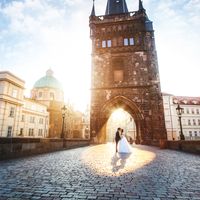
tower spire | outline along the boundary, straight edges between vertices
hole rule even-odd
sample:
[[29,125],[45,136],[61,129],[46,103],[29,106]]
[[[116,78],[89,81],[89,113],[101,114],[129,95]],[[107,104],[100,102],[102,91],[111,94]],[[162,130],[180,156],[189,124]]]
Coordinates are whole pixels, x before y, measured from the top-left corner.
[[91,13],[90,17],[91,16],[95,16],[95,0],[93,0],[93,7]]
[[105,15],[119,14],[128,13],[128,9],[127,7],[126,0],[108,0],[107,3],[107,5]]
[[139,0],[139,11],[145,11],[145,9],[144,9],[142,0]]

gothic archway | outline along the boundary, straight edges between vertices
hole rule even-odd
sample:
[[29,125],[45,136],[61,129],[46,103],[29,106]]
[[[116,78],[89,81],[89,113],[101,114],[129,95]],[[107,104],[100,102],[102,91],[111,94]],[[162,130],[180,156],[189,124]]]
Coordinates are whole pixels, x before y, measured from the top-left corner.
[[102,108],[99,115],[98,128],[98,132],[96,135],[96,142],[100,143],[104,143],[106,140],[106,128],[107,122],[110,116],[114,110],[121,108],[130,114],[134,120],[136,125],[136,142],[139,143],[142,141],[144,133],[145,133],[145,122],[144,117],[141,111],[134,102],[127,98],[123,96],[116,96],[105,103]]

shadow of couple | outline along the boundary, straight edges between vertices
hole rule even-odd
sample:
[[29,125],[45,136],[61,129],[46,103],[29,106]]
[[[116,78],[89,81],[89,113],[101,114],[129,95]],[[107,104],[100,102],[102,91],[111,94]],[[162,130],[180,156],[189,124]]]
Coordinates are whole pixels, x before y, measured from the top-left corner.
[[124,169],[127,159],[129,158],[131,154],[129,153],[114,153],[116,154],[112,157],[111,162],[112,168],[112,172],[117,172],[121,169]]

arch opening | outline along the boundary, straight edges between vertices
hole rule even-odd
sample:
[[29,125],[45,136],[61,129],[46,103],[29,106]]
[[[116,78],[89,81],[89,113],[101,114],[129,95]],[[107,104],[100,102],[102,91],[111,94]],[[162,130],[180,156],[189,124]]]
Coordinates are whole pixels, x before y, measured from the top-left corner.
[[[119,109],[122,109],[127,115],[127,116],[131,117],[134,122],[132,126],[135,124],[135,139],[136,143],[140,143],[143,139],[142,137],[143,137],[145,131],[144,129],[145,125],[144,118],[141,111],[135,103],[129,99],[123,96],[119,96],[115,97],[106,102],[102,108],[99,115],[99,119],[97,123],[97,133],[95,138],[96,142],[101,143],[105,143],[109,140],[112,140],[112,136],[110,139],[109,136],[108,134],[107,136],[107,125],[111,116],[113,112]],[[115,130],[114,133],[112,134],[115,134]]]
[[136,124],[132,116],[126,111],[122,108],[117,108],[119,109],[114,110],[110,116],[107,122],[106,129],[106,142],[114,142],[115,137],[115,133],[118,127],[122,128],[124,130],[124,134],[129,142],[132,143],[136,140]]

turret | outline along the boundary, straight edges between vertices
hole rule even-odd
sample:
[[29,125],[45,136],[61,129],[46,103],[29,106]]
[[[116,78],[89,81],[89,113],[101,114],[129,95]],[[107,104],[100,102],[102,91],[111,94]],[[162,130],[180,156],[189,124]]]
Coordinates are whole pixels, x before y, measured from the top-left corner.
[[95,0],[93,0],[93,5],[90,17],[94,17],[95,15],[95,3],[94,5]]
[[107,5],[105,15],[109,15],[118,14],[128,13],[128,10],[127,5],[125,0],[108,0],[107,3]]

